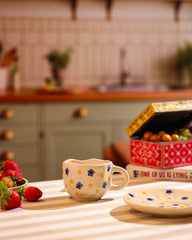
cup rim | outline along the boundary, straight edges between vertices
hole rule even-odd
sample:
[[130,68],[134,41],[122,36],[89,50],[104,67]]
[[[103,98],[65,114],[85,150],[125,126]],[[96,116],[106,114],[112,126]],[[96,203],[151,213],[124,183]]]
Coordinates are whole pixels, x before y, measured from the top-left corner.
[[71,159],[64,160],[63,164],[72,164],[70,165],[75,164],[81,166],[85,165],[96,166],[100,166],[109,164],[113,164],[112,161],[105,159],[107,160],[102,159],[92,158],[83,160],[70,158]]

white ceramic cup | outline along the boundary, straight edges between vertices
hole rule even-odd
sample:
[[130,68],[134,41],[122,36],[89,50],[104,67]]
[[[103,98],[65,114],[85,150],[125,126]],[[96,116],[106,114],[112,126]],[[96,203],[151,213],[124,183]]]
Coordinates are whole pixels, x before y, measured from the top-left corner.
[[[128,185],[129,181],[129,177],[128,173],[125,169],[115,165],[109,160],[103,160],[92,158],[94,159],[82,160],[68,159],[63,162],[63,177],[65,188],[72,198],[82,201],[91,201],[100,199],[108,190],[119,190]],[[112,182],[112,176],[115,171],[123,175],[123,179],[121,183],[115,186]]]

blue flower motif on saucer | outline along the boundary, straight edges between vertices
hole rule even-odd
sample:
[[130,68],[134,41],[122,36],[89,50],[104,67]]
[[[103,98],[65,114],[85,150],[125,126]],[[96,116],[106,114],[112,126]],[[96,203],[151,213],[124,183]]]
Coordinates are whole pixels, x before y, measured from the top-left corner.
[[159,216],[173,217],[174,216],[181,216],[192,215],[192,190],[189,188],[185,190],[186,189],[182,189],[172,188],[170,187],[166,188],[162,185],[160,186],[148,187],[147,185],[146,189],[140,188],[133,189],[125,195],[124,196],[124,200],[127,205],[135,210],[144,212]]
[[148,201],[154,201],[154,199],[152,198],[147,198]]
[[92,169],[91,169],[89,170],[88,171],[88,176],[94,177],[93,176],[95,173],[96,172]]
[[129,193],[129,196],[134,198],[135,196],[133,194]]
[[184,200],[188,200],[188,197],[183,197],[180,199]]
[[111,166],[109,164],[107,167],[107,171],[109,172],[111,168]]
[[69,169],[67,167],[65,170],[65,174],[68,175],[69,173]]
[[80,182],[79,181],[76,185],[76,188],[81,189],[83,186],[84,185]]
[[166,190],[167,195],[168,194],[172,194],[174,192],[171,190]]
[[102,188],[104,188],[105,189],[107,185],[107,182],[105,181],[102,186]]

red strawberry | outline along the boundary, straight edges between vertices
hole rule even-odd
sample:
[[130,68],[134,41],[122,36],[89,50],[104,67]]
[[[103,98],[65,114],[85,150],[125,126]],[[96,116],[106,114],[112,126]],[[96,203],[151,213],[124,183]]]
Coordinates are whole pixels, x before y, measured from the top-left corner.
[[12,187],[16,186],[16,182],[10,177],[2,177],[1,180],[2,181],[5,183],[7,183],[8,188],[12,188]]
[[8,210],[22,206],[21,205],[21,200],[19,194],[14,191],[15,190],[9,189],[8,189],[7,185],[1,181],[0,182],[0,200],[1,208],[4,209]]
[[2,174],[2,178],[5,177],[9,176],[10,177],[14,180],[18,181],[22,181],[23,178],[22,177],[21,173],[17,171],[13,170],[8,170],[3,173]]
[[43,193],[42,192],[39,188],[33,186],[29,186],[25,188],[23,192],[23,194],[24,198],[28,201],[35,201],[42,197]]
[[20,169],[18,165],[12,160],[6,160],[3,164],[2,169],[4,172],[8,170],[14,170],[20,172]]

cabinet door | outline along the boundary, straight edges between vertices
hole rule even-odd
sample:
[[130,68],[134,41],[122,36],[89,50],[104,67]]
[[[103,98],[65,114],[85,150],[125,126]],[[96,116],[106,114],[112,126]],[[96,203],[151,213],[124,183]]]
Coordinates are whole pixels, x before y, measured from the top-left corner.
[[69,158],[82,159],[80,160],[91,158],[98,158],[103,159],[103,149],[109,144],[111,131],[110,126],[106,125],[98,125],[84,126],[86,125],[78,126],[71,126],[65,125],[67,126],[57,126],[55,127],[51,126],[47,127],[45,134],[45,145],[46,173],[46,180],[58,179],[62,179],[62,162]]
[[30,181],[34,181],[43,180],[41,172],[42,166],[41,167],[40,149],[41,145],[40,144],[39,134],[40,118],[40,109],[39,105],[35,104],[25,103],[20,103],[12,104],[6,103],[8,104],[0,104],[0,158],[3,160],[7,157],[3,156],[5,152],[12,152],[15,157],[13,159],[19,166],[21,170],[22,175]]

